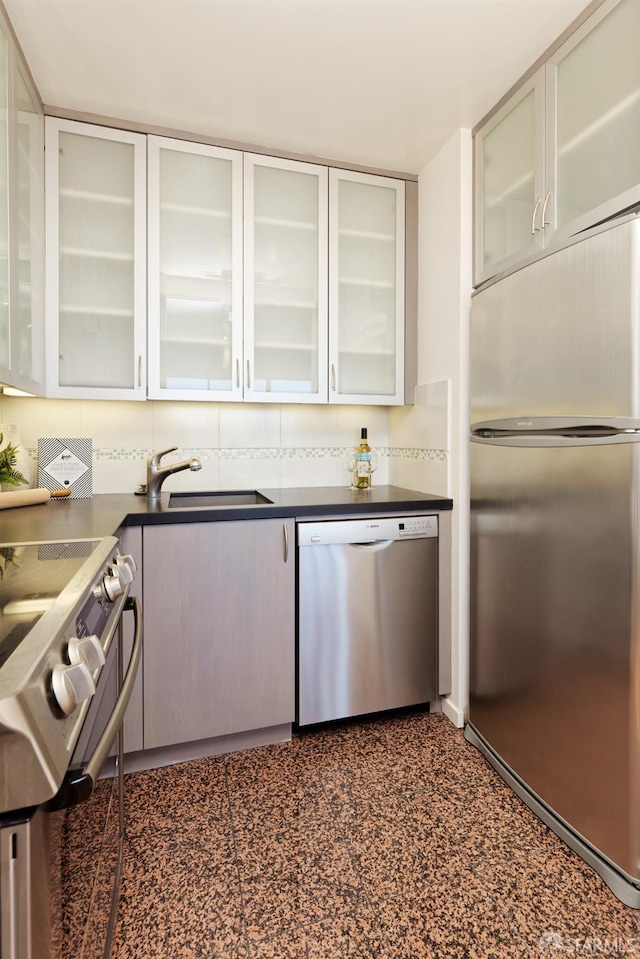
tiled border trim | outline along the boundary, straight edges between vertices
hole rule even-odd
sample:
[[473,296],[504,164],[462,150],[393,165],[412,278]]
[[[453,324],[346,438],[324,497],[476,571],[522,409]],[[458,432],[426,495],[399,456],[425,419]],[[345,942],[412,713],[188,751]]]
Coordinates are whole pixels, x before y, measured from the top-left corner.
[[[246,460],[257,459],[261,460],[294,459],[337,459],[346,455],[353,447],[306,447],[226,448],[184,447],[168,457],[167,462],[186,457],[197,457],[203,460]],[[393,447],[374,447],[378,455],[388,459],[400,459],[427,462],[447,462],[447,452],[443,450]],[[93,460],[97,462],[128,461],[139,461],[144,460],[155,451],[150,448],[93,448]],[[37,450],[30,447],[27,451],[34,464],[37,460]]]

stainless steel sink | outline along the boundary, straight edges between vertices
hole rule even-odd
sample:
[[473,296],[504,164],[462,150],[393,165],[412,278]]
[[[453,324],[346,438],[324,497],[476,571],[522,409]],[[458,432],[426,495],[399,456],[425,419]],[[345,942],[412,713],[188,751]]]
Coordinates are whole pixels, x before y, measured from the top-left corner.
[[179,492],[170,494],[169,507],[175,508],[221,507],[270,504],[273,502],[256,490],[192,492]]

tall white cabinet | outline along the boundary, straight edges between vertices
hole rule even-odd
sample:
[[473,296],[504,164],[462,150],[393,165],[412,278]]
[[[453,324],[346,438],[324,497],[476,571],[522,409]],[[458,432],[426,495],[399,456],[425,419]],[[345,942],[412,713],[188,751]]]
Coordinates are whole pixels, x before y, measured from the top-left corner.
[[327,167],[246,153],[244,157],[245,396],[255,401],[266,400],[285,402],[327,402]]
[[329,323],[330,381],[329,399],[332,403],[404,403],[404,221],[404,181],[337,169],[330,169]]
[[549,214],[551,239],[563,239],[640,201],[640,4],[635,0],[608,0],[546,63],[546,186],[551,195]]
[[476,276],[478,283],[499,271],[506,269],[528,255],[537,251],[543,244],[544,232],[541,228],[544,199],[544,68],[535,74],[491,119],[474,138],[475,164],[475,227]]
[[47,310],[48,391],[49,396],[121,399],[144,399],[146,395],[146,136],[125,131],[47,117],[46,209],[47,213]]
[[9,29],[0,13],[0,383],[40,394],[44,389],[44,222],[44,119],[39,97],[20,58]]
[[606,0],[546,61],[475,134],[475,280],[477,284],[516,264],[538,249],[567,238],[640,202],[640,4],[635,0]]
[[243,317],[242,290],[242,153],[152,135],[148,139],[148,196],[149,398],[207,399],[242,399]]

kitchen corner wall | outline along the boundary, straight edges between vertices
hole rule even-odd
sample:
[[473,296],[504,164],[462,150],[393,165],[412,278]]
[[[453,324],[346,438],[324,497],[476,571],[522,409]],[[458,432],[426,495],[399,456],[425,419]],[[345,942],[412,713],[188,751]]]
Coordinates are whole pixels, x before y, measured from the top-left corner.
[[[413,449],[390,448],[388,434],[389,408],[373,406],[354,406],[180,402],[164,401],[130,402],[62,400],[0,396],[0,422],[17,424],[21,441],[35,462],[38,437],[84,436],[93,439],[93,493],[133,492],[145,479],[145,460],[152,451],[178,445],[179,451],[166,459],[199,456],[204,467],[200,473],[178,473],[168,481],[167,490],[348,485],[349,478],[343,462],[348,449],[358,445],[361,426],[367,426],[371,444],[379,453],[379,463],[373,483],[388,484],[391,460],[406,461],[416,454]],[[430,452],[422,450],[419,455],[424,459]]]
[[418,384],[415,406],[389,410],[389,443],[405,450],[413,444],[419,449],[409,463],[397,456],[390,460],[390,483],[449,496],[453,499],[450,594],[439,596],[450,614],[452,638],[452,694],[443,701],[443,710],[458,727],[464,723],[468,705],[469,559],[468,410],[468,343],[472,277],[472,142],[470,130],[458,130],[419,175]]

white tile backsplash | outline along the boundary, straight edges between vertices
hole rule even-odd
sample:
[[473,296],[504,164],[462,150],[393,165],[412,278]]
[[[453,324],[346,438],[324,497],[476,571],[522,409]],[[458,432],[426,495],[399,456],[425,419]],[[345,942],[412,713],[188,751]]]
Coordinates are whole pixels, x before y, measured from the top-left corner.
[[329,455],[325,457],[311,457],[283,456],[280,462],[280,485],[285,488],[315,486],[334,486],[343,484],[347,485],[347,471],[342,469],[339,458]]
[[219,464],[219,489],[238,490],[268,488],[280,488],[280,457],[266,457],[262,458],[247,456],[246,457],[222,458]]
[[420,430],[419,445],[423,448],[449,450],[449,418],[451,381],[447,379],[427,384],[417,386],[415,393],[415,407],[420,417]]
[[219,444],[221,448],[241,449],[250,448],[279,448],[281,444],[280,431],[281,410],[279,405],[243,404],[219,404],[219,419],[220,423]]
[[[38,437],[59,436],[75,436],[84,435],[82,417],[84,403],[80,401],[70,400],[51,400],[38,397],[28,398],[7,397],[3,396],[1,421],[15,423],[18,427],[21,441],[26,448],[36,448]],[[93,436],[88,431],[87,436]]]
[[217,449],[220,444],[219,405],[214,403],[196,402],[156,402],[144,404],[151,407],[152,417],[152,427],[146,438],[152,437],[149,444],[155,449],[167,448],[175,444],[182,448],[201,447]]
[[407,459],[396,458],[392,460],[389,466],[389,483],[395,486],[412,490],[415,489],[414,471],[415,461]]
[[366,426],[368,433],[368,440],[371,448],[384,447],[388,446],[388,429],[389,409],[385,407],[365,406],[337,406],[338,413],[337,421],[339,445],[347,447],[356,446],[360,443],[361,428]]
[[115,493],[132,493],[136,491],[139,485],[145,482],[146,467],[144,459],[136,460],[93,460],[92,487],[94,494]]
[[414,488],[419,491],[432,493],[443,496],[448,496],[448,465],[446,461],[434,461],[426,460],[424,461],[417,461],[414,466]]
[[[153,412],[150,405],[143,402],[84,402],[61,400],[63,404],[70,403],[79,408],[79,416],[82,427],[82,434],[92,438],[95,449],[108,449],[116,446],[122,449],[143,449],[148,445],[151,434]],[[58,419],[66,419],[68,415],[65,408],[58,408],[57,415]],[[79,435],[75,432],[65,435]],[[55,433],[46,435],[58,435]]]
[[133,492],[145,479],[147,456],[153,451],[177,444],[179,450],[167,459],[197,456],[203,463],[202,471],[177,473],[167,480],[167,491],[347,485],[349,479],[344,465],[345,453],[358,444],[362,425],[367,427],[371,446],[379,452],[379,465],[373,477],[374,486],[387,483],[432,492],[446,493],[447,453],[446,446],[436,446],[446,432],[447,384],[428,384],[416,407],[386,407],[285,404],[239,404],[159,401],[131,402],[60,400],[0,396],[0,422],[17,423],[22,443],[34,459],[39,436],[91,436],[94,448],[94,493]]
[[334,406],[318,405],[294,405],[281,406],[281,447],[286,448],[309,447],[313,446],[326,448],[336,445],[338,433],[338,408]]

